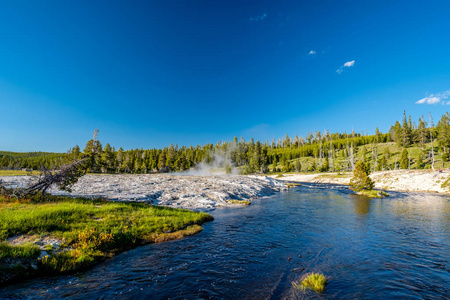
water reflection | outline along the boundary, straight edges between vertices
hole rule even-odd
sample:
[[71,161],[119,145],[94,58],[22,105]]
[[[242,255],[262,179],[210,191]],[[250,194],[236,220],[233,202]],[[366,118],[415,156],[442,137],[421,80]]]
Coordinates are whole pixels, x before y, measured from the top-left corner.
[[354,210],[355,214],[360,215],[365,215],[369,213],[371,204],[371,199],[367,197],[356,195],[351,195],[351,197],[353,201],[354,206]]

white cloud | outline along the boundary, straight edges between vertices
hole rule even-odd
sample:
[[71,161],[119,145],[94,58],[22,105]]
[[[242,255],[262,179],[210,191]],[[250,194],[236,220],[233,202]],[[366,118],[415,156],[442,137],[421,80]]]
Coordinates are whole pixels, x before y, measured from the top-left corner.
[[313,55],[316,54],[316,51],[312,50],[309,52],[309,55]]
[[342,66],[346,67],[350,67],[354,66],[355,60],[350,61],[347,62]]
[[450,101],[442,101],[450,97],[450,90],[448,90],[441,93],[436,94],[432,94],[415,102],[417,104],[436,104],[442,102],[443,105],[450,105]]
[[353,61],[349,61],[345,63],[337,70],[335,71],[339,74],[341,74],[343,72],[343,68],[346,67],[353,67],[355,63],[355,60],[351,60]]

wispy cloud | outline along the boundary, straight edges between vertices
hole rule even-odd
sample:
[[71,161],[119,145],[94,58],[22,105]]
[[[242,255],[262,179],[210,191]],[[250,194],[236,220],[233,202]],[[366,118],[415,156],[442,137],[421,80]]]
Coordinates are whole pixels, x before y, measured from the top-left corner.
[[309,55],[315,55],[316,53],[316,51],[312,50],[309,52]]
[[355,60],[351,60],[353,61],[349,61],[345,63],[337,70],[335,71],[339,74],[341,74],[342,73],[344,68],[347,67],[353,67],[355,63]]
[[436,94],[430,94],[430,95],[415,102],[417,104],[435,104],[440,103],[443,105],[450,105],[450,101],[445,101],[445,99],[448,99],[450,95],[450,90],[449,90]]
[[257,16],[253,17],[253,16],[249,19],[251,22],[255,22],[262,21],[267,17],[267,13],[264,13],[264,14]]

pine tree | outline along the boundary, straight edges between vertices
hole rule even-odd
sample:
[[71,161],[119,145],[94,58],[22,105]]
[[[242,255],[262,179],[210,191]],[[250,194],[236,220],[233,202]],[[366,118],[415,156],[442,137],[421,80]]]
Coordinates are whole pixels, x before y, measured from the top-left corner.
[[434,125],[433,124],[433,120],[431,114],[431,112],[429,112],[429,125],[430,135],[431,153],[431,161],[432,159],[431,166],[433,170],[435,170],[434,168],[435,160],[434,151],[433,138],[432,129]]
[[277,172],[277,158],[278,157],[274,156],[272,164],[272,172]]
[[440,147],[441,147],[443,154],[447,154],[444,156],[448,157],[448,153],[450,148],[450,116],[448,112],[444,115],[443,115],[437,125],[438,133],[437,139]]
[[411,127],[409,123],[407,121],[406,115],[406,111],[404,111],[403,122],[401,134],[402,138],[401,140],[403,148],[404,147],[406,147],[410,145],[411,143]]
[[361,152],[360,156],[361,154],[361,160],[366,163],[367,161],[367,148],[364,146],[363,146],[360,151]]
[[402,145],[402,127],[398,121],[396,121],[395,125],[391,127],[390,131],[391,139],[397,143],[398,145]]
[[300,172],[301,170],[301,164],[299,159],[297,159],[296,161],[295,159],[294,166],[295,171]]
[[386,157],[384,154],[381,159],[381,166],[382,170],[385,170],[387,167],[387,162]]
[[158,170],[161,172],[167,172],[166,161],[166,156],[165,152],[162,152],[159,157],[158,166]]
[[426,121],[425,123],[424,118],[422,115],[422,118],[419,118],[418,134],[417,133],[418,142],[422,149],[423,151],[427,138]]
[[123,169],[122,170],[122,166],[124,158],[124,151],[122,147],[120,147],[117,153],[116,158],[116,172],[118,173],[122,173]]
[[174,164],[176,160],[178,146],[174,146],[173,144],[170,144],[169,149],[168,147],[167,154],[165,164],[165,166],[167,166],[169,170],[174,170]]
[[104,173],[110,173],[114,171],[115,167],[115,154],[109,143],[108,142],[105,146],[101,155],[101,159],[102,171]]
[[380,128],[376,127],[375,134],[375,143],[380,143],[382,138],[381,139],[382,134],[379,130],[379,129]]
[[423,167],[423,153],[424,152],[420,151],[418,157],[416,168],[418,169],[422,169]]
[[81,158],[81,153],[80,148],[77,144],[76,146],[69,150],[68,153],[68,154],[65,159],[65,163],[68,163],[73,162]]
[[97,138],[98,130],[96,129],[94,133],[94,139],[89,140],[86,145],[85,149],[83,151],[85,156],[89,158],[88,165],[88,171],[96,173],[100,172],[101,168],[101,160],[102,146],[100,142],[95,138]]
[[374,182],[372,180],[369,176],[370,172],[370,167],[362,161],[358,161],[356,165],[355,164],[355,169],[353,175],[353,177],[350,182],[351,189],[357,192],[364,190],[372,190],[374,186]]
[[400,164],[400,168],[403,169],[408,169],[409,163],[408,155],[408,151],[404,148],[401,154]]

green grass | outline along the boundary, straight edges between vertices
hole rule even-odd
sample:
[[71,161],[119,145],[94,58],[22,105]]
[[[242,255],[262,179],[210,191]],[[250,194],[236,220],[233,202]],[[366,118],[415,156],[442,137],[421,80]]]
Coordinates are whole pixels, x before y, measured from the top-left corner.
[[319,273],[310,273],[303,277],[301,281],[299,283],[295,283],[293,284],[294,286],[303,290],[310,289],[315,291],[316,292],[320,293],[324,292],[327,281],[324,275]]
[[350,172],[348,172],[346,173],[327,174],[321,174],[320,177],[327,178],[349,178],[353,176],[354,175]]
[[20,235],[32,235],[50,237],[63,241],[61,249],[51,249],[51,245],[46,247],[49,251],[49,255],[36,261],[40,272],[49,274],[79,270],[92,265],[122,251],[145,243],[160,242],[194,234],[202,230],[199,225],[214,218],[206,213],[156,206],[140,203],[111,202],[103,200],[89,200],[80,198],[76,199],[46,195],[18,201],[14,198],[0,197],[0,242],[0,269],[7,269],[11,266],[2,265],[2,257],[15,257],[34,258],[39,249],[32,245],[20,246],[11,246],[3,242],[9,237]]
[[377,190],[363,190],[357,193],[357,194],[366,196],[372,198],[383,198],[388,196],[388,194],[386,192]]
[[4,242],[0,242],[0,260],[6,258],[37,258],[40,254],[40,248],[35,245],[29,244],[13,246],[8,244]]
[[441,185],[441,188],[449,188],[450,186],[450,177],[444,181]]

